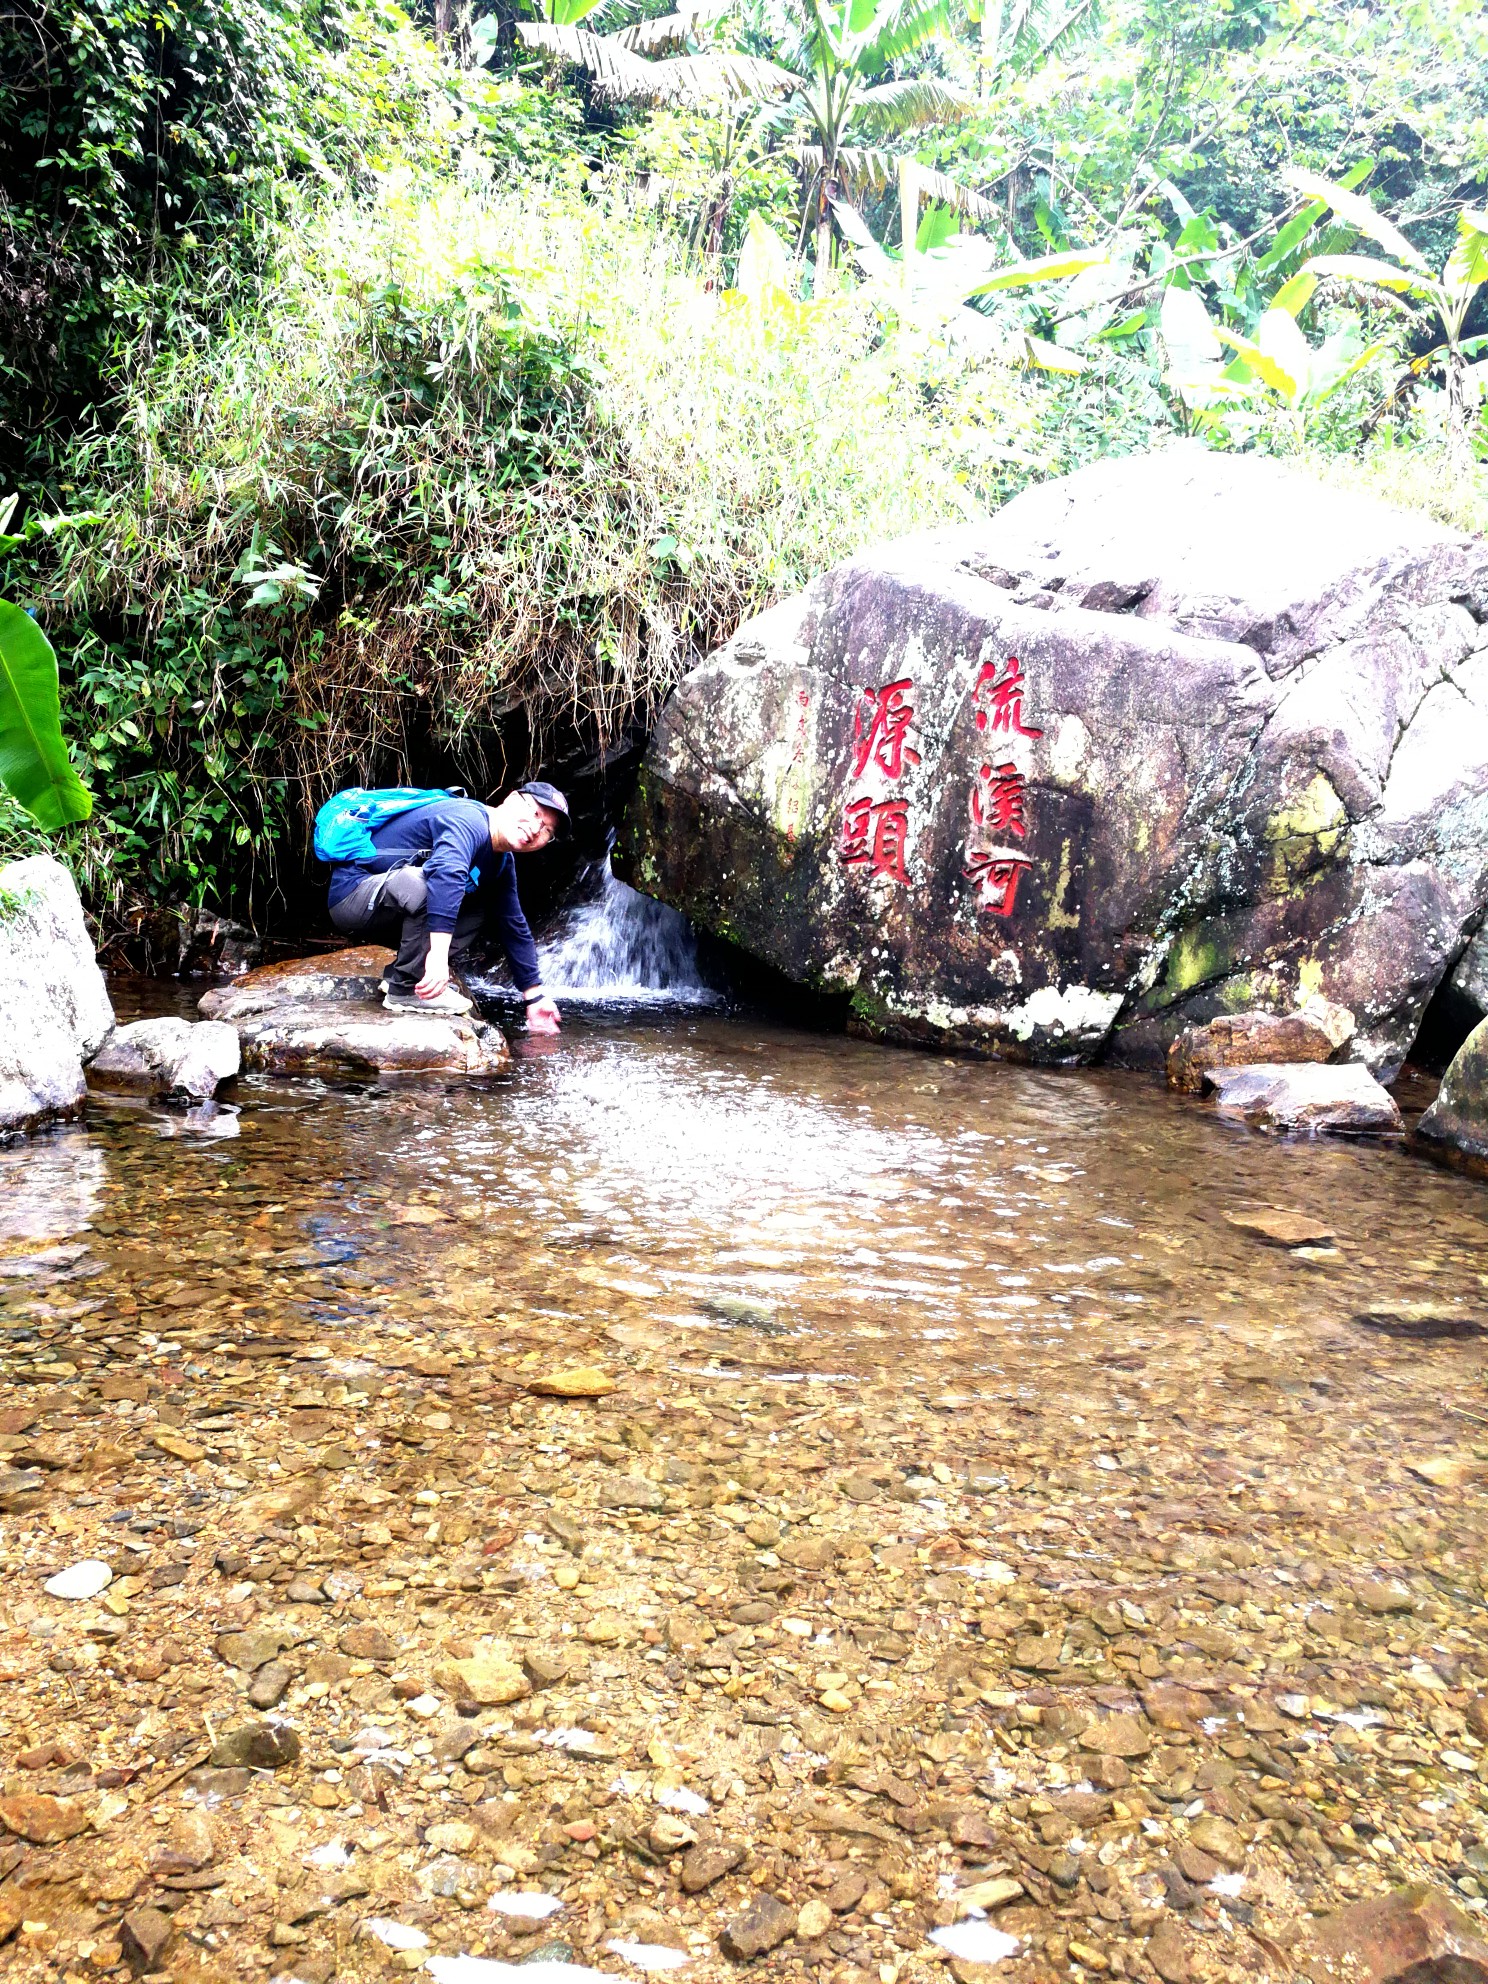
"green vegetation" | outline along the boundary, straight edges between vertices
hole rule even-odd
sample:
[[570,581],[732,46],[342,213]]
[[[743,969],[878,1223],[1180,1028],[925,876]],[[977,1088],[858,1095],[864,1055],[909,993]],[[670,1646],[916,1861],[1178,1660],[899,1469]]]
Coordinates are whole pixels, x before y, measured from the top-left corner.
[[60,728],[59,675],[55,653],[36,621],[14,603],[0,600],[0,784],[42,828],[55,830],[88,819],[92,801],[73,768]]
[[[381,0],[188,0],[169,8],[24,0],[0,16],[0,474],[22,493],[21,528],[0,542],[0,591],[32,612],[62,659],[62,715],[76,763],[97,810],[63,839],[96,913],[119,918],[155,900],[262,913],[299,872],[310,814],[334,783],[410,777],[484,783],[542,756],[575,764],[633,737],[682,670],[750,613],[873,538],[980,513],[1025,484],[1101,455],[1181,441],[1292,454],[1325,475],[1480,529],[1487,519],[1488,23],[1469,5],[1363,11],[1336,0],[1114,0],[1109,9],[972,0],[783,0],[655,19],[627,0],[552,0],[528,13],[434,0],[425,26]],[[36,829],[0,796],[0,853],[30,847]]]

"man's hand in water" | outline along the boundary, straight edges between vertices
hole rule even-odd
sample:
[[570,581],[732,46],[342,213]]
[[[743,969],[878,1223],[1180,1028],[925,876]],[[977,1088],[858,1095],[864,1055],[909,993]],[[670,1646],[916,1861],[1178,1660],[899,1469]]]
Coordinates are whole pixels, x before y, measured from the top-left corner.
[[554,1000],[546,995],[526,1006],[526,1018],[529,1032],[540,1034],[557,1034],[561,1027],[561,1013]]

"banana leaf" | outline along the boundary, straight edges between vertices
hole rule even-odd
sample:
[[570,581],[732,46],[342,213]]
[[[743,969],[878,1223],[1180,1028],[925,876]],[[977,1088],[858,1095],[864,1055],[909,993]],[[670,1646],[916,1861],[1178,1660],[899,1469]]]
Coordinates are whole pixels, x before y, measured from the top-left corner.
[[93,800],[73,769],[61,730],[58,668],[55,653],[41,629],[18,605],[0,600],[0,783],[49,832],[90,817]]

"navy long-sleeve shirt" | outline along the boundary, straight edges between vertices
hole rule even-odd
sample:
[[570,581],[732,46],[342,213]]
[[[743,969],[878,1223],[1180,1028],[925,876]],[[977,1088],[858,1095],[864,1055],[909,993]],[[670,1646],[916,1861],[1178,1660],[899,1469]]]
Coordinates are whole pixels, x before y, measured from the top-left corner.
[[[399,814],[371,834],[378,853],[373,861],[335,863],[331,868],[328,903],[333,908],[369,876],[407,865],[422,865],[427,887],[427,920],[430,933],[452,933],[468,896],[474,891],[479,897],[485,923],[495,932],[505,952],[518,990],[526,991],[541,983],[536,948],[520,903],[514,860],[510,853],[496,853],[491,846],[489,813],[485,807],[468,799],[448,798]],[[471,883],[472,869],[480,871],[478,883]]]

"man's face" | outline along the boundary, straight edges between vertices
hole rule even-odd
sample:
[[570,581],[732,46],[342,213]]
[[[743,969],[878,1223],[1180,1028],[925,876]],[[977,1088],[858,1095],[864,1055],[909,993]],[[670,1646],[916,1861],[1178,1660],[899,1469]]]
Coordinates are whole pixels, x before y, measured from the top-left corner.
[[530,794],[515,790],[505,798],[498,807],[491,809],[493,825],[504,843],[514,852],[535,852],[550,843],[557,829],[557,817],[551,810],[540,805]]

